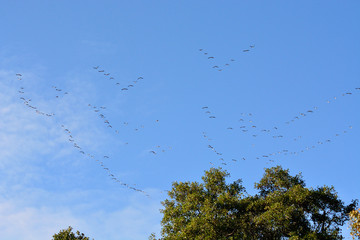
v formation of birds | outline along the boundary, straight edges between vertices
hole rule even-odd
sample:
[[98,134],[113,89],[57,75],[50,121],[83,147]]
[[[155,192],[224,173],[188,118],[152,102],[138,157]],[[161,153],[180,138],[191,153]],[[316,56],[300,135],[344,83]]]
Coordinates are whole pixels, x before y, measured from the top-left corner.
[[[204,130],[202,134],[203,139],[207,141],[206,145],[209,150],[214,153],[219,162],[211,161],[210,165],[226,165],[243,161],[252,160],[265,160],[268,162],[274,162],[278,156],[285,155],[297,155],[309,150],[316,148],[323,144],[331,143],[336,138],[345,134],[352,129],[351,125],[339,132],[335,133],[328,137],[314,141],[312,144],[301,149],[294,150],[288,149],[279,149],[250,158],[246,156],[237,156],[226,159],[223,153],[214,145],[213,140]],[[298,114],[291,119],[287,120],[281,125],[273,126],[270,128],[264,128],[254,123],[253,113],[240,113],[241,118],[237,119],[238,125],[224,127],[224,131],[232,131],[255,139],[260,136],[267,136],[273,139],[282,139],[286,135],[281,131],[283,126],[290,125],[308,116],[316,113],[320,109],[316,106],[314,106]],[[131,190],[139,192],[149,196],[149,194],[132,184],[125,183],[118,178],[104,163],[104,159],[112,159],[108,154],[101,157],[97,157],[90,152],[85,150],[74,138],[70,129],[63,124],[59,125],[67,136],[68,141],[80,154],[96,162],[114,182]],[[125,85],[121,84],[111,73],[107,72],[99,66],[94,66],[92,69],[107,78],[122,91],[130,91],[145,79],[140,76]],[[44,111],[34,104],[31,99],[26,97],[26,89],[21,85],[18,90],[19,98],[23,102],[24,106],[31,110],[36,114],[51,118],[56,117],[55,113]],[[119,134],[120,130],[112,124],[106,116],[104,111],[108,108],[104,106],[96,106],[89,103],[87,106],[89,110],[95,112],[98,118],[102,120],[106,127],[115,134]],[[236,60],[231,58],[224,62],[216,62],[216,58],[203,48],[198,50],[207,60],[212,61],[212,69],[220,72],[230,67]],[[360,93],[360,88],[355,88],[325,101],[328,105],[333,102],[342,97],[348,97],[356,93]],[[60,99],[70,94],[70,93],[53,85],[54,93],[53,98]],[[211,121],[215,121],[217,117],[208,106],[203,106],[201,109],[206,117]],[[171,149],[171,147],[166,147],[157,145],[148,152],[153,156]],[[248,48],[241,50],[245,54],[251,52],[256,46],[251,44]],[[20,72],[15,74],[18,81],[23,81],[23,76]],[[144,128],[143,124],[132,129],[136,132],[140,131]],[[291,141],[299,141],[302,137],[301,135],[291,139]],[[122,122],[121,125],[125,127],[129,126],[129,122]],[[159,124],[159,120],[155,120],[155,124]],[[125,145],[129,144],[126,141]]]

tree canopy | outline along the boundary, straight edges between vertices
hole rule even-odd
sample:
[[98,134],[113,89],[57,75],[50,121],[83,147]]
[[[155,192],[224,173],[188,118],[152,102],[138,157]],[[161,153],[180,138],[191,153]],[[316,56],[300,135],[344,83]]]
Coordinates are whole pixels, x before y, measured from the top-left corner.
[[163,207],[161,211],[163,215],[162,223],[161,239],[188,239],[217,240],[228,239],[232,240],[239,239],[310,239],[343,239],[340,228],[349,218],[349,213],[357,207],[357,200],[353,200],[349,205],[345,205],[343,201],[339,199],[334,187],[325,186],[314,188],[307,188],[301,174],[292,177],[288,170],[279,166],[266,169],[262,179],[254,186],[259,192],[255,196],[248,195],[240,180],[227,184],[225,180],[230,174],[220,168],[212,168],[205,172],[202,183],[194,182],[174,182],[168,194],[169,198],[162,202]]
[[72,228],[73,229],[70,225],[67,229],[60,230],[60,232],[56,234],[54,234],[52,240],[90,240],[90,238],[85,236],[84,233],[80,233],[79,231],[76,231],[76,234],[72,232]]

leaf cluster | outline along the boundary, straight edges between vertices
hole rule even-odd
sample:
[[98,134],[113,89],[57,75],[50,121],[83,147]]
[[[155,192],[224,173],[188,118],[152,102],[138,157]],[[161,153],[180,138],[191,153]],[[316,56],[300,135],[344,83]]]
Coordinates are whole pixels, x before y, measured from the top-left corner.
[[70,225],[67,229],[60,230],[60,232],[56,234],[54,234],[52,240],[90,240],[90,238],[85,236],[84,233],[80,233],[79,231],[76,231],[76,235],[72,230],[73,229]]

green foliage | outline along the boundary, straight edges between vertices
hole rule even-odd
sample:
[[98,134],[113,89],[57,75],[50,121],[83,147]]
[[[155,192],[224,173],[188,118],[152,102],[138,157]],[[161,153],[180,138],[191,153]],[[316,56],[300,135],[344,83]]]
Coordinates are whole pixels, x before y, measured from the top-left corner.
[[171,200],[166,200],[162,203],[165,208],[162,212],[164,215],[162,222],[163,227],[162,234],[167,239],[226,239],[230,237],[243,237],[242,229],[246,218],[240,219],[240,216],[244,215],[248,204],[246,201],[241,201],[244,194],[244,189],[240,180],[229,185],[225,185],[225,178],[228,174],[218,169],[209,169],[203,178],[204,183],[200,184],[195,182],[173,183],[173,189],[169,193]]
[[342,239],[340,228],[349,218],[348,213],[357,206],[356,200],[347,206],[339,199],[333,187],[306,188],[301,175],[291,176],[288,171],[278,166],[266,169],[264,175],[260,182],[255,184],[255,188],[259,190],[259,194],[253,196],[247,195],[240,179],[228,185],[225,180],[229,174],[221,169],[213,168],[206,172],[202,183],[192,182],[174,182],[172,189],[168,194],[170,198],[161,203],[165,208],[161,210],[163,214],[162,225],[162,239],[200,239],[217,240],[228,239],[232,240],[239,239],[325,239]]
[[148,240],[156,240],[156,236],[155,233],[152,233],[148,238]]
[[72,229],[74,229],[70,226],[66,229],[61,230],[58,234],[54,234],[52,240],[90,240],[90,238],[89,237],[85,237],[84,234],[77,231],[76,234],[72,232]]

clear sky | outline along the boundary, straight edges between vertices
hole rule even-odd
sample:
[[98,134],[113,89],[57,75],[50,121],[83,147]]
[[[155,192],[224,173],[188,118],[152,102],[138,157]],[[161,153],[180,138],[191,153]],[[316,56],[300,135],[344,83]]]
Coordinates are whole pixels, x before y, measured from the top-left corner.
[[[359,150],[360,124],[360,67],[360,1],[241,1],[237,0],[175,1],[166,0],[140,1],[92,1],[1,0],[0,19],[1,27],[0,54],[0,239],[50,240],[53,234],[70,225],[97,240],[146,239],[152,232],[159,233],[161,216],[159,210],[172,181],[199,181],[204,172],[212,166],[220,166],[231,172],[231,180],[242,178],[248,193],[255,194],[253,184],[261,178],[265,167],[280,165],[294,173],[302,172],[308,187],[333,185],[345,203],[360,197]],[[348,231],[345,226],[344,233],[349,240]]]

